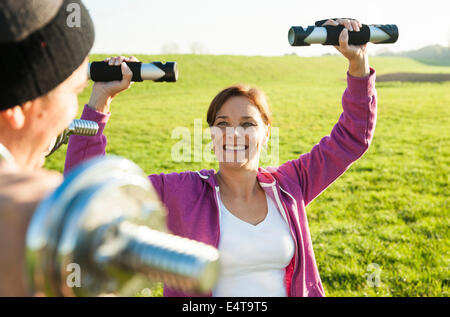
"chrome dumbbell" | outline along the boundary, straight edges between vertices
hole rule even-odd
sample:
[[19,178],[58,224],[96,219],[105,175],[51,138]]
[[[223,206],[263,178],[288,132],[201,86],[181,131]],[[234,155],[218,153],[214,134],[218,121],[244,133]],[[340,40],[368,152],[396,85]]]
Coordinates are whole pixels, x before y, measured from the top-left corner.
[[[132,295],[129,285],[140,279],[140,285],[150,285],[157,280],[172,288],[186,292],[209,293],[215,284],[219,270],[219,254],[216,248],[199,242],[173,235],[167,232],[165,222],[165,211],[148,179],[137,165],[126,159],[114,156],[107,156],[93,159],[82,164],[67,175],[63,183],[47,198],[41,202],[32,218],[27,234],[27,264],[32,288],[49,296],[95,296],[103,294]],[[67,268],[79,267],[79,286],[67,280],[73,278],[73,271]]]
[[90,136],[95,136],[98,132],[99,127],[97,123],[93,121],[86,120],[74,119],[70,124],[68,128],[64,130],[61,134],[57,136],[49,146],[49,153],[45,156],[49,156],[59,149],[63,144],[67,144],[71,135]]

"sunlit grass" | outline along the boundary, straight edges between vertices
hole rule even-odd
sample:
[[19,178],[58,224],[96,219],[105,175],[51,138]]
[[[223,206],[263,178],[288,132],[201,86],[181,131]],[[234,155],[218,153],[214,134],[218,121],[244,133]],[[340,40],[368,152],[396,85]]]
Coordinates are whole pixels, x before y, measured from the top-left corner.
[[[374,139],[369,151],[326,191],[306,208],[317,262],[327,296],[448,296],[449,280],[449,223],[450,121],[450,83],[397,83],[377,83],[378,99],[378,119]],[[346,85],[346,61],[340,57],[303,58],[294,56],[275,57],[204,56],[198,55],[176,55],[172,56],[137,56],[143,61],[166,60],[179,62],[180,75],[178,83],[137,83],[113,102],[112,115],[105,132],[108,137],[107,151],[133,160],[147,173],[154,173],[215,168],[217,164],[210,162],[174,162],[171,157],[171,147],[180,140],[171,138],[173,129],[180,126],[188,127],[193,135],[194,119],[201,118],[206,129],[206,111],[210,101],[218,91],[229,85],[240,82],[254,84],[266,92],[273,112],[274,126],[279,128],[280,162],[295,158],[306,152],[325,135],[329,134],[341,111],[341,97]],[[371,58],[371,64],[379,74],[394,72],[450,73],[450,67],[427,66],[406,58]],[[63,171],[65,150],[60,150],[46,162],[48,168]],[[80,110],[89,97],[90,87],[80,96]],[[378,273],[380,283],[372,287],[373,276]],[[101,60],[104,56],[91,56],[91,60]],[[161,290],[155,290],[152,295],[161,295]],[[378,265],[379,271],[375,272],[372,263]]]

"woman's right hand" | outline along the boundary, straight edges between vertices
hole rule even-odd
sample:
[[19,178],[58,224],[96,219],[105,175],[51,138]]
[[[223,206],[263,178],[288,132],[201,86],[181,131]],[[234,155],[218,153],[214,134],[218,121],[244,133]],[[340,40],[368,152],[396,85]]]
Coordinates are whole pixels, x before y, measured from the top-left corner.
[[337,20],[330,19],[325,22],[323,26],[328,25],[335,26],[342,25],[345,27],[341,32],[339,38],[339,46],[334,46],[342,55],[348,59],[349,63],[349,74],[355,77],[364,77],[370,74],[370,69],[368,61],[368,54],[367,43],[362,45],[348,45],[349,35],[348,31],[354,31],[359,32],[362,25],[359,21],[350,19],[335,19]]
[[130,88],[133,82],[131,81],[133,74],[132,72],[125,62],[138,62],[137,58],[133,56],[127,58],[123,56],[118,56],[116,57],[111,57],[104,60],[106,62],[111,66],[121,66],[122,76],[123,77],[121,81],[102,82],[94,82],[93,88],[90,99],[88,103],[89,107],[99,112],[107,114],[110,110],[110,106],[111,102],[117,95],[119,93]]

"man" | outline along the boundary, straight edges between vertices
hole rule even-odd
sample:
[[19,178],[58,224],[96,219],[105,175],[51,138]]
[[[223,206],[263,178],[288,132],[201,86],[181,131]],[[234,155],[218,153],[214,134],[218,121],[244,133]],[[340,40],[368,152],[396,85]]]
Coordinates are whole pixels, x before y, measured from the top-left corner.
[[87,84],[88,54],[94,42],[94,29],[88,11],[79,0],[0,0],[0,7],[0,185],[0,296],[27,296],[32,294],[28,287],[25,271],[25,240],[27,227],[33,212],[40,200],[58,185],[62,179],[61,175],[41,169],[50,146],[55,137],[63,131],[76,116],[78,107],[77,96]]

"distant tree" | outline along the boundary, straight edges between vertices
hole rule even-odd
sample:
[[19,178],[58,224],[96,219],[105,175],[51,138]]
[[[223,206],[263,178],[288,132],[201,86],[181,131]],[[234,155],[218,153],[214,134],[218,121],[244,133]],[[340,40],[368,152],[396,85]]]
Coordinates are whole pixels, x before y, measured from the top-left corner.
[[393,51],[386,47],[382,47],[375,51],[375,56],[394,56],[396,55]]
[[448,34],[448,47],[450,50],[450,27],[447,34]]
[[199,42],[192,42],[190,46],[190,52],[193,54],[206,54],[208,51],[206,47],[206,46]]
[[336,53],[330,53],[328,52],[321,55],[322,56],[337,56],[340,54]]
[[402,55],[412,58],[424,63],[432,65],[450,66],[450,48],[442,45],[434,44],[436,45],[429,45],[413,51],[407,51],[402,53]]
[[180,53],[180,49],[178,44],[176,43],[165,43],[161,48],[161,54],[176,54]]

